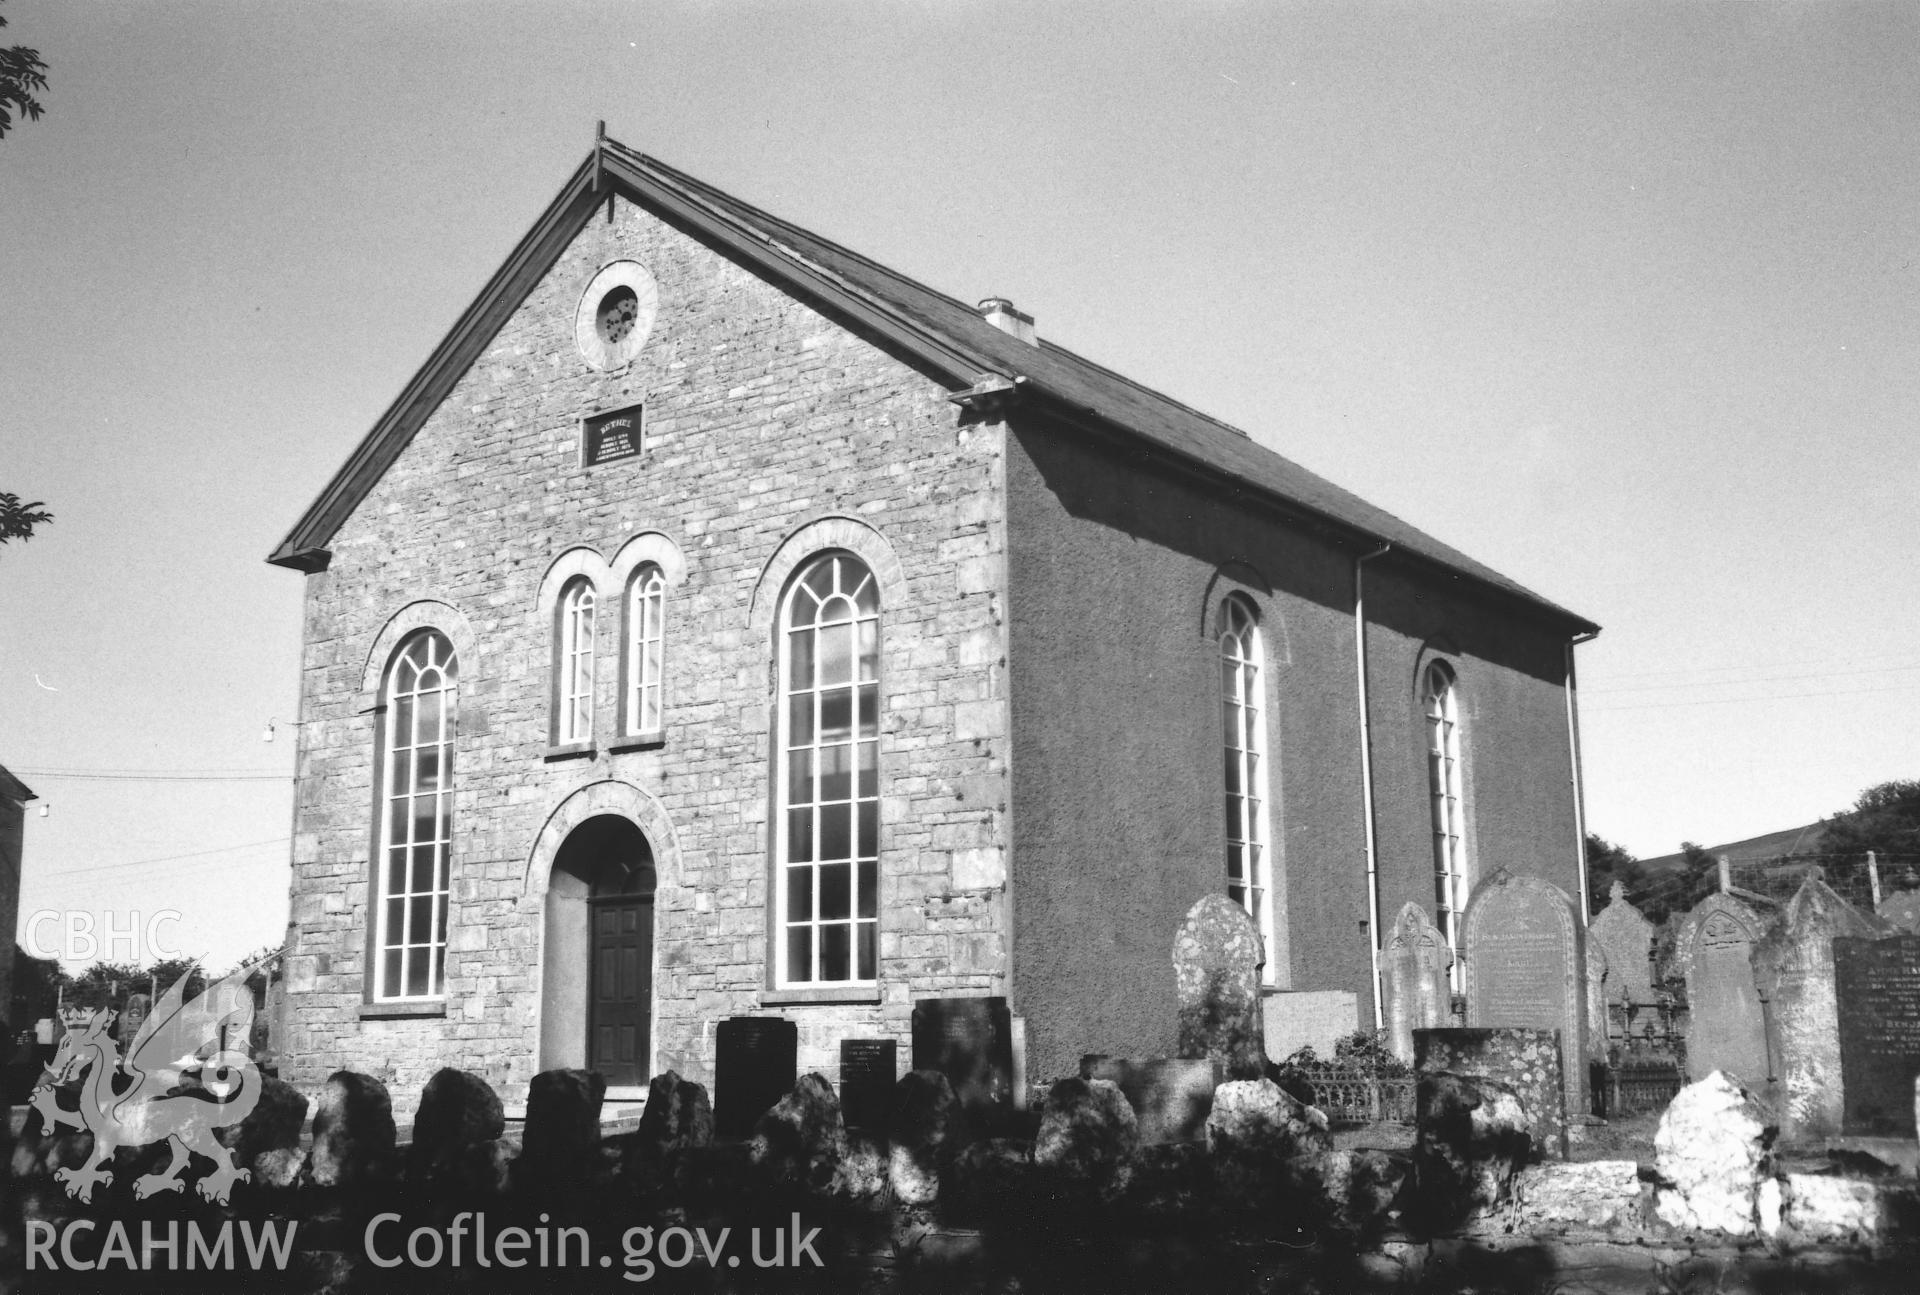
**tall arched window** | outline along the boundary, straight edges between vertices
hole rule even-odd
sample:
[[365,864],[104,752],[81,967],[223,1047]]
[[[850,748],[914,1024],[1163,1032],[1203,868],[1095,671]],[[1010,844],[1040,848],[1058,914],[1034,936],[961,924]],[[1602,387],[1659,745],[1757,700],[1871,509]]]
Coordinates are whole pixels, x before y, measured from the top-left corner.
[[563,744],[591,742],[593,727],[595,590],[590,580],[580,576],[565,586],[558,608],[556,742]]
[[444,994],[443,971],[449,899],[453,744],[456,727],[457,662],[449,641],[437,631],[425,630],[406,640],[395,656],[384,681],[383,784],[380,800],[381,861],[376,912],[375,999],[437,998]]
[[635,571],[628,587],[625,731],[629,736],[658,731],[663,727],[662,688],[664,657],[664,598],[666,583],[660,567],[649,563]]
[[1463,967],[1460,958],[1460,923],[1466,903],[1466,870],[1457,688],[1454,672],[1443,660],[1430,661],[1423,674],[1422,690],[1426,724],[1436,903],[1439,927],[1456,955],[1452,971],[1456,991],[1462,988]]
[[[1271,864],[1266,802],[1267,787],[1265,718],[1260,637],[1253,607],[1235,595],[1222,604],[1220,637],[1224,749],[1228,895],[1251,915],[1268,950],[1274,947]],[[1269,956],[1265,974],[1270,981],[1278,971]]]
[[879,651],[879,590],[869,568],[848,553],[823,555],[804,568],[788,590],[781,615],[777,757],[776,886],[778,912],[775,960],[782,985],[873,982],[877,974]]

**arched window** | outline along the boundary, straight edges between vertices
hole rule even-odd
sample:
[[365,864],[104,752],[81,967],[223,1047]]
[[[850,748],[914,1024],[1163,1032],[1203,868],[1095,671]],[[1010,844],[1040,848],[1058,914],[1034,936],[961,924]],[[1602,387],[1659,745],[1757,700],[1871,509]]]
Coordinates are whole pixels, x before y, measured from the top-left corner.
[[1423,674],[1422,688],[1426,725],[1436,904],[1439,927],[1456,955],[1452,969],[1456,990],[1461,989],[1463,968],[1460,958],[1460,923],[1466,904],[1466,867],[1457,688],[1454,672],[1443,660],[1430,661]]
[[877,972],[879,653],[879,590],[869,568],[847,553],[823,555],[802,570],[787,592],[780,621],[776,815],[776,968],[784,985],[874,982]]
[[[1228,597],[1222,605],[1220,638],[1224,748],[1228,895],[1251,915],[1268,950],[1274,947],[1271,864],[1266,806],[1267,773],[1261,642],[1253,608],[1240,597]],[[1270,981],[1278,974],[1270,956],[1264,973]]]
[[663,728],[662,687],[664,656],[664,598],[666,583],[660,567],[649,562],[636,570],[628,585],[625,731],[629,736],[655,732]]
[[590,742],[593,736],[594,644],[595,592],[591,581],[581,576],[565,586],[558,607],[556,727],[555,741],[561,745]]
[[380,818],[381,859],[376,914],[375,999],[439,998],[444,993],[443,970],[449,899],[453,742],[456,729],[457,662],[449,640],[437,631],[425,630],[407,639],[395,656],[384,681],[383,766]]

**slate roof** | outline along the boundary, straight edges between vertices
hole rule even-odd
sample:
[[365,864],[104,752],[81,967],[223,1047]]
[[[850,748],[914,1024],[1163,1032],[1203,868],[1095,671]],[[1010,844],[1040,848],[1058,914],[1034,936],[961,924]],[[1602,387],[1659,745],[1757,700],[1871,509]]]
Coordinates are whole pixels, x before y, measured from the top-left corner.
[[718,245],[850,325],[908,351],[963,390],[988,377],[1016,382],[1023,401],[1034,400],[1109,428],[1323,524],[1372,549],[1389,542],[1400,556],[1416,558],[1520,600],[1576,633],[1597,632],[1597,626],[1258,443],[1240,431],[1052,343],[1029,345],[987,322],[975,308],[612,141],[599,144],[440,346],[268,561],[305,570],[324,569],[331,537],[610,190]]

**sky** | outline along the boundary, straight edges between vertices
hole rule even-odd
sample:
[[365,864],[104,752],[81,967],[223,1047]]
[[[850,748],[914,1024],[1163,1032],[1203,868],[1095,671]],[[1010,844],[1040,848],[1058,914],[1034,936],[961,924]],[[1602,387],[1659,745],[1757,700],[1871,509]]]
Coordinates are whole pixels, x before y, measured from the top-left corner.
[[[1814,821],[1881,780],[1920,776],[1920,308],[1920,9],[1908,4],[548,3],[4,3],[0,42],[33,45],[50,67],[45,116],[0,139],[0,489],[45,502],[56,518],[28,543],[0,546],[0,760],[40,794],[27,822],[21,925],[44,910],[123,929],[177,911],[124,960],[181,950],[221,967],[281,938],[286,912],[302,577],[263,561],[590,149],[598,119],[614,138],[960,297],[1009,296],[1049,338],[1215,415],[1604,627],[1579,653],[1588,826],[1644,857]],[[43,923],[41,946],[85,949]]]

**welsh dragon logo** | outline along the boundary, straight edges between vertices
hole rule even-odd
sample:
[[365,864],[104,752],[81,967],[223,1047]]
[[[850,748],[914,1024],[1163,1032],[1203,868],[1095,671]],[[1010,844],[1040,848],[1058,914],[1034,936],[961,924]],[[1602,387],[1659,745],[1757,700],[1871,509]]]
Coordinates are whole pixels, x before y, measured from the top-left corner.
[[[108,1031],[117,1013],[101,1008],[65,1035],[30,1101],[48,1132],[64,1124],[93,1134],[90,1163],[54,1173],[70,1197],[89,1204],[94,1186],[110,1184],[114,1175],[105,1167],[117,1148],[149,1145],[166,1138],[171,1144],[171,1161],[162,1171],[137,1177],[132,1188],[136,1198],[184,1190],[183,1174],[193,1153],[212,1161],[215,1168],[195,1185],[201,1197],[225,1205],[235,1182],[250,1179],[250,1171],[235,1167],[230,1150],[217,1141],[215,1130],[242,1122],[260,1100],[261,1076],[244,1047],[253,1019],[253,997],[245,981],[257,966],[243,966],[190,1000],[184,1000],[185,976],[162,995],[134,1036],[124,1063]],[[77,1111],[57,1105],[57,1092],[83,1075]],[[227,1038],[241,1040],[241,1051],[225,1047]]]

